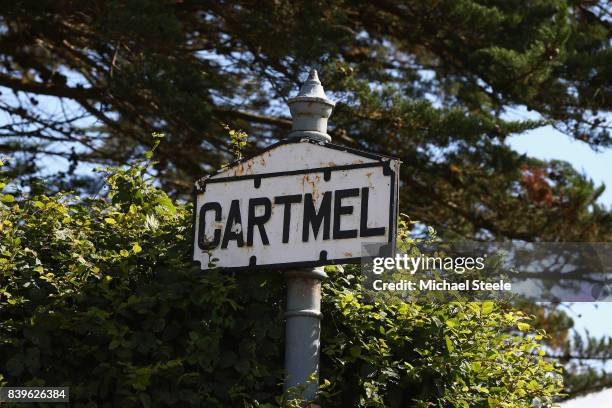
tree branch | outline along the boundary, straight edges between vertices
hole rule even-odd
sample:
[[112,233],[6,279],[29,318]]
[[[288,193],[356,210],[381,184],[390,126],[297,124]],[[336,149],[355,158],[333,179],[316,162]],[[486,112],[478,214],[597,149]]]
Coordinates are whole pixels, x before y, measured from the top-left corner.
[[24,82],[16,78],[0,74],[0,85],[9,88],[20,91],[63,98],[68,98],[76,100],[99,98],[102,94],[102,90],[95,88],[90,88],[66,87],[50,85],[37,82]]

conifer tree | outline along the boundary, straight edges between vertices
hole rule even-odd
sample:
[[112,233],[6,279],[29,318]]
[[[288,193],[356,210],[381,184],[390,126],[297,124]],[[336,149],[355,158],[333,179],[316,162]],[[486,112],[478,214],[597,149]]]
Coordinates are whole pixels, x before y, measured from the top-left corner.
[[[22,0],[0,2],[0,154],[13,156],[12,170],[26,185],[47,170],[53,158],[61,158],[64,168],[54,175],[57,189],[96,190],[96,180],[80,171],[86,164],[125,164],[152,146],[151,132],[165,132],[167,141],[159,146],[155,175],[168,193],[179,197],[191,191],[192,180],[218,168],[230,158],[233,150],[225,126],[246,131],[251,153],[286,136],[289,126],[285,102],[312,66],[318,68],[331,98],[339,101],[329,124],[335,142],[397,156],[402,159],[401,211],[451,237],[535,241],[609,241],[612,237],[612,216],[609,209],[597,202],[604,189],[565,162],[537,160],[515,152],[507,143],[508,136],[547,125],[598,150],[611,147],[609,110],[612,104],[612,52],[609,47],[611,10],[607,2],[592,0],[482,0],[264,1],[238,0],[219,2],[140,0],[114,1],[70,1]],[[580,351],[610,350],[609,345],[589,342]],[[509,114],[518,110],[529,112],[526,119]],[[554,327],[566,333],[568,324]]]

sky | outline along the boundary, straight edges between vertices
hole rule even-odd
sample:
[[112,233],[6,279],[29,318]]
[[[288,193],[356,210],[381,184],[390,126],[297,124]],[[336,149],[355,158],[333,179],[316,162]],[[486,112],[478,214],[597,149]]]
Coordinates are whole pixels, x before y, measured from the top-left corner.
[[600,203],[612,208],[612,148],[601,152],[594,152],[587,144],[570,138],[556,130],[551,125],[510,137],[509,142],[514,149],[521,153],[526,153],[531,156],[542,159],[556,159],[568,161],[576,169],[589,177],[598,185],[602,183],[609,187],[599,199]]
[[[549,160],[556,159],[568,161],[578,170],[584,173],[598,185],[602,183],[611,187],[606,189],[599,199],[600,203],[612,209],[612,149],[602,152],[595,152],[586,144],[572,139],[548,126],[513,136],[509,139],[510,145],[517,151],[537,158]],[[602,316],[612,316],[612,302],[593,302],[589,303],[575,303],[571,305],[577,329],[582,331],[587,328],[592,335],[612,335],[612,319],[602,319]]]
[[[564,160],[572,164],[574,168],[591,178],[598,185],[602,183],[611,188],[605,190],[598,202],[612,209],[612,149],[602,152],[595,152],[584,143],[572,139],[548,126],[513,136],[509,139],[510,145],[517,151],[536,158],[549,160],[553,159]],[[582,333],[588,330],[590,334],[598,337],[605,336],[612,336],[612,302],[585,302],[567,304],[567,310],[574,320],[576,330]],[[612,388],[598,393],[593,394],[561,404],[561,408],[607,408],[612,407]]]
[[565,402],[560,405],[563,408],[610,408],[612,405],[612,389],[608,389],[597,393],[589,394],[583,397],[577,398],[573,400]]

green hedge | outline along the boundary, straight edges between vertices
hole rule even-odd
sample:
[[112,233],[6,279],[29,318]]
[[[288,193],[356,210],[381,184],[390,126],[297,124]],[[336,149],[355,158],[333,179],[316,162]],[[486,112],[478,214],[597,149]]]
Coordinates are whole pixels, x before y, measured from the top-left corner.
[[[81,198],[68,194],[46,194],[40,191],[21,192],[7,180],[0,182],[0,386],[70,386],[72,405],[89,407],[174,406],[232,407],[277,406],[282,389],[284,283],[281,272],[271,271],[233,275],[200,271],[190,262],[191,232],[191,205],[175,202],[144,176],[147,163],[138,163],[130,168],[105,171],[106,191],[98,197]],[[505,306],[488,303],[421,305],[398,303],[367,303],[363,297],[360,277],[351,266],[342,271],[328,267],[330,278],[324,285],[321,390],[318,401],[322,406],[457,407],[532,407],[540,401],[545,407],[561,389],[559,369],[543,359],[538,343],[543,333],[529,327],[528,317]]]

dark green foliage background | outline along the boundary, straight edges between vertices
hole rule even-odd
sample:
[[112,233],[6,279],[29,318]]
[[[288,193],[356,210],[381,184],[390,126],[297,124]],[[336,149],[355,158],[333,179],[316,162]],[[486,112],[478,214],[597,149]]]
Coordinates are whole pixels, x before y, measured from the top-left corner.
[[[41,184],[27,192],[17,191],[14,184],[1,184],[0,211],[0,386],[70,386],[72,405],[89,407],[172,406],[236,407],[287,404],[277,397],[282,391],[284,283],[281,272],[244,273],[236,276],[214,272],[203,273],[191,263],[191,205],[176,203],[144,177],[145,162],[126,169],[106,171],[106,187],[100,197],[82,199],[69,194],[46,195]],[[544,334],[531,328],[528,316],[493,302],[420,306],[415,304],[366,301],[355,267],[344,270],[328,267],[330,278],[324,285],[324,320],[320,404],[331,407],[383,406],[508,407],[530,406],[535,397],[543,402],[560,393],[562,383],[558,368],[543,358],[539,343]]]
[[13,385],[70,385],[72,401],[89,406],[231,406],[242,399],[266,399],[277,389],[282,367],[282,322],[279,302],[283,294],[276,274],[246,274],[239,279],[214,273],[203,274],[190,261],[190,205],[174,205],[165,194],[140,179],[140,167],[110,176],[111,200],[96,198],[83,201],[67,195],[25,197],[15,205],[9,195],[3,195],[0,267],[0,370],[6,383]]

